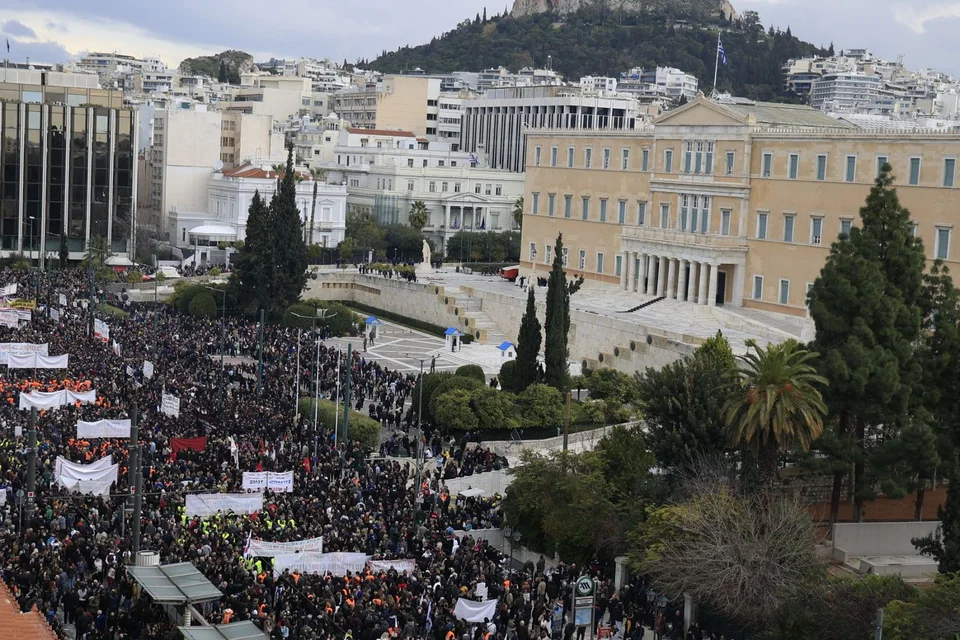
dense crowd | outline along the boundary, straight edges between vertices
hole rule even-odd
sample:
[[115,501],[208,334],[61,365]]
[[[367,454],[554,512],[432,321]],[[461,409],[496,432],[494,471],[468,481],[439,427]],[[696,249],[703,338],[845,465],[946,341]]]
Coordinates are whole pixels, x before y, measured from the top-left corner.
[[[78,640],[160,639],[180,637],[165,611],[140,594],[124,566],[132,560],[131,517],[123,515],[130,482],[128,439],[78,439],[76,422],[129,417],[136,405],[142,446],[143,499],[141,549],[159,551],[162,563],[191,561],[225,594],[220,600],[203,605],[202,614],[211,624],[252,620],[270,637],[287,640],[405,638],[460,640],[571,638],[578,630],[571,620],[569,593],[582,568],[534,563],[516,564],[473,532],[503,526],[499,496],[451,495],[444,480],[506,467],[506,460],[473,443],[438,432],[413,430],[409,409],[415,376],[393,371],[354,352],[349,372],[344,354],[324,344],[299,343],[296,330],[270,325],[264,327],[262,392],[257,386],[258,324],[238,317],[226,319],[226,365],[221,372],[219,321],[188,317],[164,305],[128,305],[129,317],[111,316],[109,342],[91,336],[86,273],[62,270],[41,277],[39,309],[19,328],[0,327],[0,342],[48,343],[50,355],[69,354],[69,370],[0,369],[0,469],[6,500],[0,512],[0,573],[24,610],[36,605],[60,634],[71,624]],[[303,540],[323,536],[324,552],[361,552],[378,560],[413,559],[415,571],[371,570],[341,576],[274,572],[269,558],[243,557],[249,539],[279,542]],[[383,424],[379,456],[295,410],[296,400],[319,384],[320,395],[332,399],[342,391],[350,375],[354,401]],[[225,512],[205,519],[185,515],[185,494],[241,491],[243,471],[294,471],[292,493],[265,493],[263,510],[247,516]],[[676,623],[650,605],[639,582],[617,593],[609,581],[599,580],[598,612],[624,638],[642,638],[642,624],[676,638]],[[21,498],[27,483],[26,439],[14,435],[14,427],[25,427],[28,413],[17,408],[19,393],[63,388],[96,390],[97,402],[39,412],[35,508]],[[118,481],[107,496],[72,494],[57,485],[53,475],[57,456],[84,463],[109,455],[121,466]],[[479,599],[483,592],[498,601],[495,617],[478,624],[468,624],[452,614],[457,598]],[[32,291],[35,276],[6,271],[0,274],[0,286],[15,282]],[[173,438],[207,437],[202,450],[173,449]],[[159,411],[163,392],[181,399],[178,418]],[[414,458],[418,449],[434,463],[419,468]],[[153,377],[144,377],[144,361],[153,363]]]

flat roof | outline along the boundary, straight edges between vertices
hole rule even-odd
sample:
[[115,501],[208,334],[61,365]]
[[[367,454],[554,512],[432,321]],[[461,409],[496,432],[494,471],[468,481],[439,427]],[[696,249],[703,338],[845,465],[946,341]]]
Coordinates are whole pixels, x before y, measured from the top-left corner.
[[204,627],[198,626],[186,627],[182,626],[178,628],[186,640],[269,640],[268,636],[264,633],[251,621],[244,621],[235,623]]
[[126,569],[158,604],[173,604],[200,603],[221,598],[223,594],[191,563],[184,562],[150,567],[131,566]]

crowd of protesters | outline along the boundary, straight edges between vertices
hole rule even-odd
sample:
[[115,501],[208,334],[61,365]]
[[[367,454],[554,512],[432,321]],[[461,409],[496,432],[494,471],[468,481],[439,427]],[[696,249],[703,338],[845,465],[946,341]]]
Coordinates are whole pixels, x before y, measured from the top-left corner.
[[[0,512],[0,573],[24,610],[36,606],[61,635],[69,628],[77,640],[162,639],[180,637],[165,611],[140,594],[125,566],[132,561],[131,517],[141,517],[141,549],[159,552],[161,563],[191,561],[225,595],[203,606],[203,615],[211,624],[252,620],[271,639],[305,640],[320,639],[432,638],[436,640],[531,640],[548,636],[570,640],[575,631],[568,596],[581,570],[574,566],[512,565],[502,550],[474,537],[475,531],[503,526],[499,495],[468,497],[450,494],[443,480],[506,467],[506,460],[468,442],[435,431],[413,432],[408,407],[415,376],[393,371],[354,352],[349,372],[344,354],[325,345],[305,344],[298,351],[296,330],[268,324],[263,330],[263,383],[258,385],[259,326],[243,317],[227,318],[226,353],[234,357],[220,370],[221,321],[184,316],[166,305],[129,305],[129,317],[110,317],[108,341],[93,335],[85,271],[54,271],[39,278],[39,308],[18,328],[0,326],[0,342],[47,343],[49,355],[69,354],[69,369],[8,369],[0,379],[0,472],[5,500]],[[270,559],[243,556],[248,540],[295,541],[323,536],[324,552],[361,552],[377,560],[413,559],[414,572],[368,570],[343,576],[273,572]],[[294,409],[296,401],[318,382],[321,395],[332,399],[350,375],[354,399],[383,425],[379,456]],[[264,509],[248,516],[224,512],[209,518],[187,517],[184,504],[187,493],[241,492],[243,471],[294,471],[293,492],[264,494]],[[39,412],[35,505],[24,499],[27,476],[25,427],[29,413],[18,409],[19,393],[64,388],[95,389],[97,402]],[[76,421],[128,418],[136,405],[142,446],[143,500],[141,514],[124,515],[129,492],[129,439],[78,439]],[[109,455],[120,466],[118,481],[107,496],[80,495],[58,486],[53,474],[57,456],[83,464]],[[608,597],[602,615],[617,627],[620,637],[642,638],[641,621],[656,626],[646,599],[629,590],[614,595],[610,582],[599,583]],[[465,623],[452,613],[458,598],[478,598],[483,592],[499,601],[494,617],[479,624]],[[0,272],[0,286],[19,283],[22,297],[35,286],[34,275]],[[163,392],[180,398],[180,416],[169,416],[159,410]],[[201,450],[173,449],[172,439],[207,437]],[[414,459],[383,456],[415,456],[418,448],[435,463],[419,468]],[[153,377],[144,377],[144,361],[153,364]]]

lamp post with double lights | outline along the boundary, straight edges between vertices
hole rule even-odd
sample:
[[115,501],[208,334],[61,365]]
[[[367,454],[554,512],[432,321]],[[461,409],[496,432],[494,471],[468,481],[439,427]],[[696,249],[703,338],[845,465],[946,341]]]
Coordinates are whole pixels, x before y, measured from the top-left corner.
[[[312,321],[316,343],[316,353],[314,367],[314,390],[311,404],[313,413],[314,455],[316,455],[317,445],[318,421],[319,375],[320,333],[315,323],[321,320],[328,320],[336,316],[336,313],[329,313],[329,309],[317,309],[316,316],[304,316],[291,311],[291,315],[301,319]],[[300,336],[301,328],[298,327],[297,371],[296,382],[296,396],[295,400],[297,420],[299,424],[299,404],[300,382],[299,364],[300,356]],[[338,389],[339,387],[339,358],[338,360]]]

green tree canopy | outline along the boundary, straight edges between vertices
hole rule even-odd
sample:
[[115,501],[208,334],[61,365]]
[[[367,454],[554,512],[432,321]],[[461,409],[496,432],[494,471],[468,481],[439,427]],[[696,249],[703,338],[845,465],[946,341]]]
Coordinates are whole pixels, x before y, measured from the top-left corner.
[[191,297],[189,304],[189,312],[191,316],[206,318],[215,318],[217,315],[217,304],[210,293],[202,291]]
[[521,428],[558,428],[562,426],[564,417],[563,398],[559,391],[545,384],[535,384],[528,386],[517,398],[518,416]]

